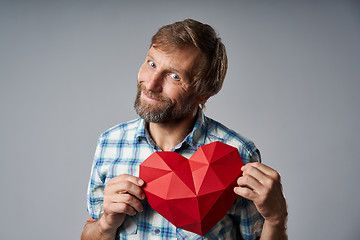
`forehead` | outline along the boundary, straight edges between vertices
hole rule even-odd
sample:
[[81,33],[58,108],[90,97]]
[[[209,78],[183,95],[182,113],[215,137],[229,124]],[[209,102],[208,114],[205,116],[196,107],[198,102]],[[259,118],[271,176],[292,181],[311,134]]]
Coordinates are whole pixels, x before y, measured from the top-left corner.
[[194,69],[198,68],[198,65],[202,63],[203,55],[200,50],[192,46],[180,49],[178,48],[173,48],[170,50],[165,51],[160,48],[156,46],[152,46],[147,53],[147,57],[155,61],[158,67],[162,67],[174,70],[180,73],[191,75]]

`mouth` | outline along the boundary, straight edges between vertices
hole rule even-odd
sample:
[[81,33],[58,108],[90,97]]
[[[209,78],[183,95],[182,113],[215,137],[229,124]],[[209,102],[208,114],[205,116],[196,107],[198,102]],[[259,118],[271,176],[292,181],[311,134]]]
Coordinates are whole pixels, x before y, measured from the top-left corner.
[[158,102],[163,101],[160,98],[156,97],[152,94],[146,91],[147,90],[142,90],[141,93],[142,98],[147,100],[150,101],[154,101]]
[[142,99],[149,102],[154,102],[159,103],[157,102],[162,102],[166,101],[159,93],[155,93],[147,90],[144,85],[140,85],[141,99]]

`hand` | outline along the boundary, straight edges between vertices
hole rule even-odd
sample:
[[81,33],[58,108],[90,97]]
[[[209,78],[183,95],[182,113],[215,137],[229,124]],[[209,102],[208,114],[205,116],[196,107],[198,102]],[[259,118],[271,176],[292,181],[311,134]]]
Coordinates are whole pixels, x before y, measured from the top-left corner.
[[141,188],[144,184],[144,181],[137,177],[132,176],[130,175],[124,174],[109,180],[104,190],[104,201],[103,203],[104,213],[100,219],[99,223],[103,232],[116,232],[117,228],[122,224],[127,214],[132,216],[136,214],[136,212],[142,212],[143,208],[139,200],[145,199],[145,194]]
[[282,190],[280,175],[273,169],[261,163],[256,162],[247,164],[242,168],[243,174],[237,181],[238,187],[234,187],[234,192],[239,195],[254,202],[257,209],[267,222],[267,224],[277,227],[283,227],[286,225],[287,215],[287,208],[285,199]]

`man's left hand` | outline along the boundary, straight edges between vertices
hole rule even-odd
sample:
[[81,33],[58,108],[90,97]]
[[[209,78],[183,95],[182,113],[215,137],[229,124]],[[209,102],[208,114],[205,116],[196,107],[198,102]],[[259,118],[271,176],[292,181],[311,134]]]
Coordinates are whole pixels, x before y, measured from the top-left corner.
[[252,163],[249,163],[242,167],[243,174],[237,181],[238,186],[234,188],[234,192],[239,195],[254,202],[255,205],[259,212],[264,218],[267,223],[276,227],[286,226],[287,217],[287,210],[286,201],[283,194],[280,176],[278,172],[271,168],[263,164],[256,162]]

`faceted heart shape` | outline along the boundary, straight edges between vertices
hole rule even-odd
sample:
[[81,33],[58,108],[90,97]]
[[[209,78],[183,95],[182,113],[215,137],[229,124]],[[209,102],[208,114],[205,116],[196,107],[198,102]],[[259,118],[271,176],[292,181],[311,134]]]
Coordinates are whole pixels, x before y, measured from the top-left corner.
[[243,163],[237,149],[221,142],[214,142],[209,144],[202,146],[188,159],[174,152],[156,152],[151,155],[140,165],[140,178],[144,180],[146,184],[143,189],[149,203],[152,208],[177,227],[190,231],[203,236],[208,231],[219,221],[223,218],[238,196],[233,192],[237,179],[242,173],[241,169]]

